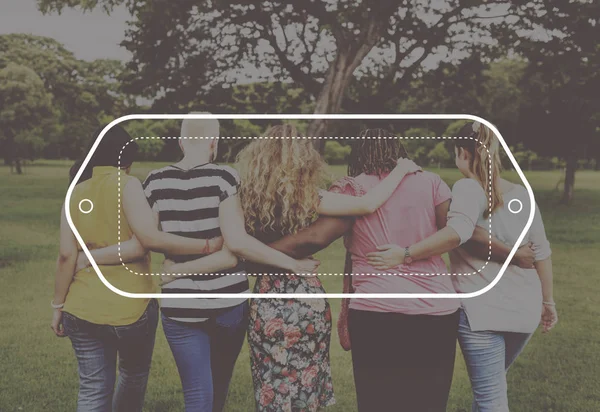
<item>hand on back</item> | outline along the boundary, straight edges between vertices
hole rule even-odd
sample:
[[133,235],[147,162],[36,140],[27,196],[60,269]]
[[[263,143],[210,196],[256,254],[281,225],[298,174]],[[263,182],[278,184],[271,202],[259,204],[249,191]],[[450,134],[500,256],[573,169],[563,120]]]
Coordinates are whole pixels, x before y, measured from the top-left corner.
[[396,170],[403,172],[404,174],[408,174],[415,173],[422,170],[423,169],[419,166],[413,161],[407,158],[399,158],[397,162]]

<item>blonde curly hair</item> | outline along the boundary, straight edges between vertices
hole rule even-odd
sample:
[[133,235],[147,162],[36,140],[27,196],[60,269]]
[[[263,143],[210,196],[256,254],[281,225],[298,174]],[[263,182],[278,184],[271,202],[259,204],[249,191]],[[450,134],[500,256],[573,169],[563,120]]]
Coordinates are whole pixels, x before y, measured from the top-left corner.
[[299,138],[297,129],[293,125],[285,124],[271,127],[265,134],[266,139],[258,139],[249,144],[238,154],[236,167],[239,172],[241,181],[240,194],[248,233],[254,234],[262,232],[274,231],[285,234],[294,233],[308,225],[315,219],[319,202],[319,188],[324,181],[326,164],[314,146],[312,140]]

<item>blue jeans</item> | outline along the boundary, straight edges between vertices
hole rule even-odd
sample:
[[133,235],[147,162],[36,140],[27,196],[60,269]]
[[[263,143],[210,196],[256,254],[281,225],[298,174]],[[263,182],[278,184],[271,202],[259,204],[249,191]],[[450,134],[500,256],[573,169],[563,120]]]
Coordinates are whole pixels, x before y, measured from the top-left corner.
[[465,312],[461,310],[459,329],[459,342],[466,364],[472,388],[474,398],[472,406],[472,412],[509,412],[508,403],[506,373],[511,365],[522,351],[533,334],[526,333],[484,331],[472,331]]
[[223,410],[235,363],[242,347],[248,325],[248,303],[244,302],[228,311],[204,322],[186,323],[175,321],[163,315],[162,319],[164,331],[176,363],[182,383],[186,412],[217,412]]
[[[138,321],[130,325],[122,326],[101,325],[88,322],[68,313],[63,312],[63,326],[71,342],[77,358],[80,384],[77,407],[77,412],[119,412],[142,411],[143,403],[150,369],[158,318],[158,302],[151,300],[146,310]],[[117,358],[119,367],[119,378],[115,389]]]

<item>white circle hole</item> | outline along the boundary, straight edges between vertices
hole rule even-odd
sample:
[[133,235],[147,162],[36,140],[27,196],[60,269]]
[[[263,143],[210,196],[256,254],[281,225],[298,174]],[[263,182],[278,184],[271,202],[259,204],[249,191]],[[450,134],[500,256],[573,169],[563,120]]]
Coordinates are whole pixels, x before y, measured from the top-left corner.
[[[80,211],[85,214],[87,214],[91,213],[94,207],[93,203],[91,200],[87,199],[84,199],[80,201],[78,206]],[[88,210],[84,210],[83,205],[87,203],[89,203],[89,208]]]
[[[522,202],[518,199],[512,199],[508,204],[508,208],[511,213],[516,214],[517,214],[522,211],[523,207],[523,206]],[[514,209],[510,206],[514,203],[513,202],[518,204],[518,209]]]

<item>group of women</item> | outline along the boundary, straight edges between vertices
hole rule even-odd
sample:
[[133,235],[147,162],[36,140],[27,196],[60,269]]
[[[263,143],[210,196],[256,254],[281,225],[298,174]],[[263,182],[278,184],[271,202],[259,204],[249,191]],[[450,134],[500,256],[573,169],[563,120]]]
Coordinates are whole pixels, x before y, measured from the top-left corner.
[[[400,139],[381,129],[367,129],[353,145],[347,176],[337,181],[326,192],[320,189],[327,167],[309,139],[290,139],[299,135],[292,125],[276,125],[241,151],[235,169],[214,164],[218,139],[181,139],[183,161],[151,173],[144,185],[128,174],[138,146],[124,130],[116,126],[105,135],[72,193],[72,205],[88,198],[94,205],[94,214],[72,213],[72,220],[107,281],[121,290],[136,293],[155,291],[148,251],[164,252],[166,259],[161,275],[163,294],[179,292],[239,291],[240,299],[162,299],[162,324],[180,374],[187,411],[222,411],[235,363],[247,330],[257,411],[315,411],[335,403],[329,358],[332,318],[327,299],[267,298],[269,293],[324,293],[312,255],[343,235],[348,255],[343,273],[345,293],[467,293],[483,289],[493,281],[524,228],[528,213],[512,214],[507,205],[513,198],[529,204],[525,188],[500,178],[499,141],[489,129],[477,123],[467,123],[455,143],[456,166],[464,176],[451,190],[437,174],[423,171],[409,159]],[[348,299],[343,302],[338,327],[342,345],[351,351],[359,411],[445,411],[451,384],[457,337],[466,362],[474,394],[473,411],[508,411],[506,373],[541,321],[546,332],[558,322],[553,298],[550,250],[537,207],[534,222],[500,281],[489,292],[473,298]],[[70,337],[78,362],[80,381],[78,411],[141,411],[149,374],[159,309],[155,300],[124,298],[107,289],[91,269],[62,213],[60,253],[57,266],[52,327],[57,335]],[[217,120],[185,120],[182,137],[218,136]],[[247,303],[243,296],[249,276],[256,276],[255,291],[267,296]],[[450,271],[440,256],[450,253]]]

